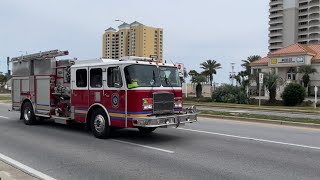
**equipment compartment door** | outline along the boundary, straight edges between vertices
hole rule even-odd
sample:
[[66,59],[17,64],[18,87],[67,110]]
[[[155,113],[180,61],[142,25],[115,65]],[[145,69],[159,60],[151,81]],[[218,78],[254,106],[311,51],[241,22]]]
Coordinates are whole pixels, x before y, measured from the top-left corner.
[[15,110],[20,110],[21,103],[20,100],[21,100],[20,97],[21,90],[20,85],[20,79],[13,79],[12,86],[12,109]]
[[39,114],[49,115],[50,113],[50,77],[48,76],[37,76],[36,79],[36,113]]

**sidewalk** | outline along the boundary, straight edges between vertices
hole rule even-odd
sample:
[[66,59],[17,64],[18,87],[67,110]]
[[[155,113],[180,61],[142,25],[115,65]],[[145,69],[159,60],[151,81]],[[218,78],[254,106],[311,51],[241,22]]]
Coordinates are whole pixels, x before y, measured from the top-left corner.
[[3,180],[39,180],[39,179],[32,176],[16,168],[1,161],[0,162],[0,179]]

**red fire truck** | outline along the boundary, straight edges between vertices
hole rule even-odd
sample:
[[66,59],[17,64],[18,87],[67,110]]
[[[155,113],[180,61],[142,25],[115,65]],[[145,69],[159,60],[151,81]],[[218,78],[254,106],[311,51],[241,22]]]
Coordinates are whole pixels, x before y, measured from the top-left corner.
[[149,58],[129,57],[118,60],[107,59],[79,60],[57,60],[56,57],[61,56],[68,55],[68,51],[53,50],[29,55],[16,57],[11,59],[12,65],[12,109],[21,113],[20,119],[22,119],[26,125],[31,125],[40,119],[52,119],[57,123],[67,124],[71,122],[83,123],[92,131],[95,137],[100,138],[108,138],[112,128],[137,128],[144,133],[149,133],[160,127],[177,126],[198,121],[195,106],[182,110],[182,90],[179,75],[176,65],[154,61]]

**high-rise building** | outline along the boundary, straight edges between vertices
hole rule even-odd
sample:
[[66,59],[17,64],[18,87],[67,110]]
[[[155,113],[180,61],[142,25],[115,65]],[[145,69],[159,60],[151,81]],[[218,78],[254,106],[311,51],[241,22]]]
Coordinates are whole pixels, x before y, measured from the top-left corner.
[[306,44],[316,44],[320,43],[320,0],[271,0],[269,4],[270,6],[269,13],[270,11],[269,20],[269,50],[272,51],[277,50],[295,43]]
[[103,50],[102,54],[103,58],[118,59],[125,56],[127,56],[151,57],[161,61],[163,58],[163,29],[161,28],[148,27],[136,21],[130,24],[124,23],[119,26],[117,30],[111,27],[105,30],[103,37]]

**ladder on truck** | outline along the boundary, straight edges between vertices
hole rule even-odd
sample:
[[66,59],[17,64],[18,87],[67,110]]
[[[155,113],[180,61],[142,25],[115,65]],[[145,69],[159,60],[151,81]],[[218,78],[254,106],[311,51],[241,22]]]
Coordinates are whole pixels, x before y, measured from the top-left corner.
[[68,55],[69,53],[68,51],[52,50],[48,51],[42,52],[26,55],[24,55],[12,58],[11,61],[11,62],[22,61],[39,60],[44,59],[56,58],[55,57]]

